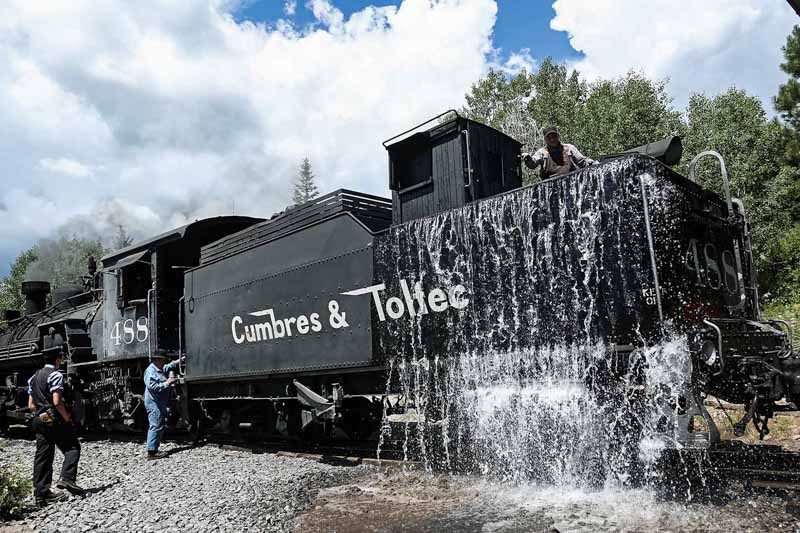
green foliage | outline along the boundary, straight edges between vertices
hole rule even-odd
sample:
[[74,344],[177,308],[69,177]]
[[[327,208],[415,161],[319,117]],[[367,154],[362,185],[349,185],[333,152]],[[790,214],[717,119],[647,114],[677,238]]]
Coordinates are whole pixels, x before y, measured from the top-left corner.
[[[574,71],[570,74],[565,65],[557,65],[549,58],[543,62],[538,71],[530,76],[531,98],[528,108],[530,114],[542,127],[555,126],[559,128],[562,136],[566,138],[574,138],[579,127],[576,119],[579,115],[587,97],[587,85],[580,80],[578,73]],[[538,138],[539,145],[543,142]]]
[[786,83],[780,86],[779,91],[775,99],[775,108],[786,123],[785,138],[785,154],[788,161],[795,164],[800,164],[800,26],[794,26],[792,33],[788,36],[786,44],[783,48],[785,61],[781,66],[782,70],[790,76]]
[[0,518],[7,520],[19,518],[26,509],[26,505],[25,500],[32,490],[32,482],[30,476],[17,467],[0,467]]
[[764,211],[771,216],[764,216],[771,222],[766,231],[772,231],[771,244],[766,250],[762,268],[763,276],[772,290],[774,301],[785,309],[793,309],[796,317],[800,315],[797,303],[800,299],[800,198],[800,124],[800,26],[795,26],[789,36],[783,50],[785,61],[780,67],[790,76],[787,82],[781,86],[775,99],[775,108],[784,122],[773,121],[771,125],[779,139],[776,144],[782,148],[782,161],[784,165],[767,190]]
[[800,225],[796,225],[771,242],[767,249],[761,262],[762,266],[761,276],[763,285],[771,289],[771,294],[767,294],[768,300],[778,305],[790,304],[794,302],[800,302]]
[[53,289],[67,285],[80,284],[81,277],[87,273],[87,267],[89,255],[99,259],[107,252],[99,240],[84,239],[74,236],[61,236],[54,239],[41,239],[33,249],[38,260],[29,266],[26,276],[30,279],[49,281]]
[[32,248],[21,253],[16,259],[12,265],[9,274],[0,283],[0,309],[22,310],[24,303],[24,296],[21,291],[21,285],[24,280],[26,269],[37,259],[36,250]]
[[[754,251],[762,273],[761,280],[766,291],[775,292],[774,280],[778,278],[768,273],[776,269],[770,249],[774,247],[775,237],[789,230],[797,219],[791,218],[797,210],[796,200],[800,199],[795,170],[781,166],[783,158],[781,139],[781,127],[773,121],[768,120],[760,100],[739,89],[732,89],[712,98],[697,94],[691,96],[686,116],[687,133],[684,139],[685,156],[679,170],[687,174],[689,159],[703,150],[714,150],[722,155],[726,163],[732,194],[744,201],[753,230]],[[710,158],[698,164],[696,178],[702,185],[721,194],[723,190],[720,170],[717,162]]]
[[[570,72],[565,65],[556,64],[548,57],[535,73],[522,72],[508,79],[501,73],[493,71],[472,86],[463,112],[466,116],[488,124],[503,131],[525,144],[525,151],[532,151],[543,145],[542,128],[549,126],[558,126],[563,140],[574,144],[590,157],[619,152],[684,130],[679,113],[671,108],[671,100],[666,89],[666,82],[653,82],[641,74],[632,72],[620,78],[588,84],[581,79],[577,71]],[[525,175],[528,180],[534,179],[534,175]]]
[[295,205],[304,203],[314,198],[319,195],[314,179],[315,177],[311,169],[311,165],[309,160],[306,156],[302,161],[299,173],[294,187],[293,200]]
[[[720,153],[725,160],[732,186],[732,193],[741,197],[760,193],[770,176],[777,174],[781,157],[779,128],[768,121],[760,99],[736,88],[714,97],[697,94],[691,96],[687,110],[687,131],[684,141],[685,158],[679,170],[686,173],[689,159],[703,150],[714,150]],[[697,177],[701,183],[722,192],[719,165],[711,159],[699,165]]]
[[781,86],[775,99],[775,108],[790,127],[796,131],[800,129],[800,26],[796,26],[786,39],[786,44],[783,48],[783,55],[786,60],[781,66],[782,70],[790,76],[787,82]]
[[520,96],[530,95],[530,77],[525,70],[515,77],[508,79],[502,73],[490,70],[486,77],[473,84],[470,91],[466,96],[467,105],[464,109],[464,114],[470,118],[478,120],[497,128],[502,124],[511,102]]
[[26,278],[50,282],[53,289],[67,285],[80,284],[81,277],[87,273],[88,256],[100,258],[107,252],[99,241],[70,237],[62,236],[54,239],[43,239],[32,248],[21,253],[12,265],[9,274],[0,281],[0,309],[9,309],[22,310],[24,305],[24,296],[21,291],[21,285]]
[[640,73],[630,72],[625,76],[612,80],[601,80],[591,85],[586,102],[573,118],[577,125],[573,143],[577,144],[587,152],[595,155],[616,153],[666,137],[672,134],[682,133],[685,128],[680,119],[680,114],[671,107],[671,98],[667,92],[665,81],[652,81]]

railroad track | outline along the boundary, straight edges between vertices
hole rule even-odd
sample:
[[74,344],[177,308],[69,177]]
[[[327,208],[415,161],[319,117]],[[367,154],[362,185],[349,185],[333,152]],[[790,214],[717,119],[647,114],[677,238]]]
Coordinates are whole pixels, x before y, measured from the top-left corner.
[[731,479],[738,479],[749,483],[755,488],[777,488],[789,490],[800,490],[800,452],[785,451],[781,446],[775,445],[746,444],[733,441],[727,441],[725,445],[709,452],[709,457],[711,464],[720,476]]
[[[777,445],[746,444],[735,441],[729,441],[719,448],[709,452],[705,464],[711,466],[715,475],[722,480],[740,480],[755,489],[767,489],[800,491],[800,452],[787,451]],[[401,449],[393,449],[383,450],[379,460],[376,456],[376,448],[364,447],[363,443],[353,443],[349,445],[297,445],[289,446],[281,442],[263,443],[234,442],[228,439],[213,439],[205,443],[218,445],[224,449],[257,453],[273,453],[280,456],[309,459],[325,462],[356,465],[363,464],[378,466],[400,466],[412,468],[422,468],[422,462],[414,460],[403,460],[403,453]]]
[[[167,432],[165,441],[174,443],[186,448],[210,445],[233,451],[245,451],[253,453],[271,453],[282,456],[304,458],[345,464],[368,464],[378,466],[407,465],[413,469],[421,463],[413,460],[403,460],[402,443],[392,447],[393,441],[387,441],[382,449],[380,458],[377,457],[377,443],[360,441],[304,442],[296,440],[266,440],[251,436],[245,438],[216,434],[208,434],[198,441],[189,434],[181,431]],[[126,442],[138,442],[143,443],[146,437],[144,433],[121,431],[84,430],[78,435],[81,440],[95,441],[112,440]],[[7,432],[0,435],[9,438],[33,439],[28,426],[16,425],[8,428]]]
[[[381,458],[377,458],[377,446],[358,441],[350,442],[324,443],[266,440],[242,439],[217,435],[210,435],[197,441],[187,434],[169,434],[166,441],[175,443],[182,447],[217,446],[224,450],[254,453],[271,453],[279,456],[308,459],[334,464],[386,466],[403,466],[416,469],[420,464],[416,461],[403,459],[403,450],[391,448],[382,450]],[[80,435],[83,440],[119,440],[131,442],[144,442],[146,436],[137,434],[117,432],[87,432]]]

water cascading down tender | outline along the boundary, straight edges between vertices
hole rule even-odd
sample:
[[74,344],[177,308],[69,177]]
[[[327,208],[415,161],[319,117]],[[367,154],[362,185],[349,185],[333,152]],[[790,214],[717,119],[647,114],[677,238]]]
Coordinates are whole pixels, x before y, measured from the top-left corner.
[[[794,400],[800,390],[788,330],[782,323],[760,321],[749,231],[741,201],[725,199],[673,171],[661,161],[681,159],[677,138],[605,159],[599,165],[490,197],[475,195],[461,206],[419,214],[419,206],[437,206],[437,187],[463,178],[466,197],[472,186],[481,191],[480,180],[507,180],[502,172],[486,171],[494,147],[485,141],[481,146],[490,156],[449,157],[451,151],[470,153],[469,137],[486,127],[455,117],[452,124],[438,125],[389,145],[395,212],[412,213],[376,239],[376,270],[388,294],[403,294],[410,287],[463,287],[469,303],[447,313],[405,312],[381,325],[379,346],[394,374],[387,387],[413,408],[411,438],[431,464],[464,464],[503,476],[576,482],[604,465],[623,476],[667,449],[708,449],[720,437],[702,402],[706,394],[750,405],[749,413],[763,431],[778,399]],[[476,159],[484,166],[475,179],[475,168],[459,168],[458,162],[474,166]],[[426,184],[409,191],[401,187],[410,181]],[[432,173],[429,180],[420,180],[419,171]]]

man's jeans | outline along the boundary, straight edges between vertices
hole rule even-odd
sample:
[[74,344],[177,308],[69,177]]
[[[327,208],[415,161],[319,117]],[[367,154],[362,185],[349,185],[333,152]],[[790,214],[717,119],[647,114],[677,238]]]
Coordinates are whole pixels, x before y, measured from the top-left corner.
[[162,436],[165,429],[165,425],[167,413],[167,406],[158,404],[150,401],[145,401],[145,407],[148,413],[149,427],[147,435],[147,451],[158,451]]

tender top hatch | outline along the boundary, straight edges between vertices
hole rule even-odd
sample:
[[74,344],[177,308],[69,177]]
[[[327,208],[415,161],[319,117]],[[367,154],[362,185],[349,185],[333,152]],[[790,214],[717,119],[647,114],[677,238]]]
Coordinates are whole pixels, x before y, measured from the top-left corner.
[[348,212],[371,232],[377,232],[385,229],[391,224],[392,218],[391,202],[387,199],[372,195],[341,189],[299,205],[291,207],[268,220],[203,247],[201,253],[201,265],[259,246],[305,227]]

